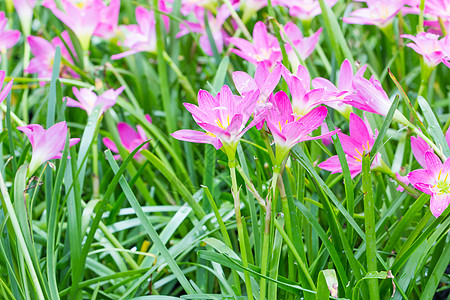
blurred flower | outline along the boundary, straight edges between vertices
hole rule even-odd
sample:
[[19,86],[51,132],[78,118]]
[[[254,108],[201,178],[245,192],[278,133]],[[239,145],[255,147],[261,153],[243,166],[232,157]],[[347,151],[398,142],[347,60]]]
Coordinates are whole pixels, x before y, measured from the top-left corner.
[[[144,129],[139,125],[136,126],[137,131],[127,123],[121,122],[117,124],[117,127],[121,143],[126,150],[131,153],[141,144],[146,141],[149,140],[146,135]],[[102,141],[103,141],[104,145],[113,152],[120,153],[115,143],[110,139],[105,137]],[[145,158],[139,152],[144,149],[148,149],[149,146],[147,142],[134,156],[134,159],[141,161]],[[146,115],[146,119],[151,123],[151,119],[150,116]],[[121,155],[115,155],[114,158],[119,159]]]
[[400,36],[403,38],[407,38],[411,39],[415,43],[408,43],[407,46],[413,49],[417,53],[422,55],[424,60],[428,66],[433,67],[437,66],[440,62],[444,62],[448,63],[450,57],[445,51],[450,48],[450,36],[447,36],[439,40],[439,36],[434,34],[421,32],[416,36],[405,34]]
[[450,19],[450,1],[446,0],[426,0],[425,3],[425,11],[424,9],[425,14],[428,14],[436,17],[440,17],[444,19]]
[[14,3],[14,7],[19,17],[22,27],[22,29],[26,35],[29,35],[31,24],[31,22],[33,18],[33,11],[36,1],[37,0],[14,0],[13,3]]
[[182,0],[181,3],[181,7],[180,11],[184,16],[188,15],[193,11],[198,8],[213,8],[217,7],[217,0]]
[[[377,130],[374,134],[366,118],[363,120],[357,115],[351,112],[349,125],[350,131],[350,136],[338,132],[338,136],[345,154],[351,175],[352,179],[362,171],[362,160],[364,153],[368,154],[371,150],[375,141],[376,136],[378,135]],[[336,155],[329,158],[325,161],[319,164],[318,167],[333,173],[342,173],[342,168],[338,156]],[[374,168],[381,165],[381,154],[377,153],[371,167]]]
[[304,66],[300,65],[298,68],[297,73],[295,74],[290,73],[283,65],[282,70],[282,75],[286,82],[288,86],[292,99],[292,104],[293,114],[297,117],[301,117],[309,113],[312,109],[325,102],[327,96],[327,92],[322,88],[315,89],[311,90],[311,81],[310,76],[308,70]]
[[[255,113],[257,114],[271,105],[267,100],[268,98],[272,96],[273,91],[278,84],[281,76],[281,64],[278,64],[271,73],[265,62],[260,62],[257,66],[255,73],[254,78],[253,78],[245,72],[239,71],[234,72],[232,76],[233,77],[233,81],[240,95],[243,96],[253,91],[258,89],[260,92],[255,109]],[[262,128],[264,124],[264,120],[259,123],[256,126],[258,130]]]
[[296,116],[292,108],[291,102],[284,91],[280,91],[274,95],[274,106],[270,109],[266,119],[267,125],[273,136],[276,149],[276,166],[280,167],[283,161],[293,146],[298,143],[303,141],[326,138],[334,134],[340,130],[337,130],[318,136],[313,137],[309,135],[322,124],[327,115],[327,108],[322,106],[315,108],[305,115],[301,117]]
[[0,11],[0,53],[3,53],[8,49],[14,46],[18,41],[20,37],[20,31],[18,30],[6,30],[6,27],[8,20],[5,16],[5,12],[4,11]]
[[[6,72],[2,70],[0,70],[0,103],[1,103],[5,100],[12,88],[13,82],[13,80],[10,81],[3,87],[4,80],[6,76]],[[1,63],[1,58],[0,61]]]
[[[242,0],[240,1],[239,2],[240,8],[243,12],[243,14],[242,18],[244,22],[245,23],[261,9],[267,6],[267,0]],[[272,1],[272,5],[276,5],[278,1],[274,0],[276,1]]]
[[346,59],[341,65],[338,79],[338,83],[337,87],[327,79],[320,77],[314,78],[312,81],[312,86],[315,88],[322,88],[326,90],[324,91],[331,92],[326,95],[327,99],[324,103],[328,106],[338,111],[347,118],[348,118],[352,110],[350,105],[343,103],[346,96],[353,94],[354,90],[353,89],[352,82],[354,78],[362,77],[368,65],[365,65],[358,70],[354,76],[353,74],[353,70],[350,62]]
[[276,38],[270,34],[268,34],[266,25],[263,22],[259,21],[255,24],[253,31],[253,44],[245,39],[241,38],[234,37],[228,38],[228,41],[240,49],[231,49],[232,52],[238,55],[249,62],[255,65],[259,62],[263,61],[267,63],[270,69],[274,65],[276,61],[280,60],[282,57],[281,51],[278,42]]
[[120,0],[112,0],[109,2],[109,6],[105,4],[102,0],[95,0],[98,4],[100,8],[99,9],[99,22],[92,35],[98,36],[105,39],[110,39],[115,36],[118,29],[118,23],[120,8]]
[[181,37],[191,32],[201,33],[199,41],[201,47],[206,54],[212,56],[213,52],[206,29],[204,15],[206,11],[207,14],[208,24],[214,41],[217,49],[218,53],[222,53],[224,44],[224,40],[227,34],[222,28],[223,25],[226,19],[230,16],[230,11],[224,3],[219,9],[215,18],[212,13],[201,7],[195,7],[194,12],[198,21],[198,23],[191,22],[187,21],[184,23],[180,23],[180,31],[177,33],[176,38]]
[[430,151],[426,151],[423,157],[416,157],[417,161],[421,160],[425,165],[423,169],[414,170],[408,174],[408,179],[415,188],[427,194],[431,195],[430,204],[430,210],[435,217],[439,217],[448,206],[450,203],[450,180],[449,176],[450,170],[450,158],[447,159],[443,165],[441,161],[437,155]]
[[248,126],[246,125],[255,108],[259,94],[258,89],[247,93],[243,98],[233,95],[228,85],[224,85],[215,98],[208,91],[200,90],[198,94],[198,106],[188,103],[183,104],[192,115],[195,122],[206,132],[202,132],[193,130],[180,130],[173,133],[173,137],[180,140],[199,143],[207,143],[212,144],[217,150],[223,146],[225,151],[231,160],[234,160],[235,151],[238,143],[243,134],[262,120],[265,116],[266,110],[255,116]]
[[91,38],[101,19],[102,12],[101,12],[104,7],[101,1],[92,0],[80,2],[79,4],[72,3],[70,0],[61,0],[63,10],[60,10],[57,6],[54,0],[44,0],[41,4],[51,10],[56,17],[73,31],[79,40],[83,50],[87,51],[89,48]]
[[436,21],[430,20],[425,20],[424,22],[424,26],[428,26],[429,27],[428,32],[442,36],[444,35],[444,34],[442,30],[444,28],[445,33],[450,34],[450,17],[447,19],[442,19],[441,18],[443,27],[442,29],[441,24],[437,19]]
[[[61,55],[69,62],[73,64],[73,61],[71,56],[65,45],[66,42],[74,56],[76,53],[71,42],[68,32],[64,31],[61,35],[64,41],[64,42],[58,37],[53,38],[51,42],[48,41],[40,37],[32,36],[27,37],[27,41],[30,46],[31,52],[35,57],[31,59],[27,68],[25,71],[30,74],[37,73],[39,78],[50,78],[52,74],[52,70],[56,47],[59,46],[61,50]],[[61,74],[69,74],[73,77],[78,78],[78,75],[72,70],[61,63]],[[45,81],[40,84],[45,86]]]
[[371,25],[375,25],[381,28],[388,26],[393,20],[397,13],[403,8],[405,4],[405,0],[398,0],[394,1],[390,0],[366,0],[367,8],[361,8],[354,11],[350,14],[350,17],[344,17],[343,20],[346,23],[354,24]]
[[[125,32],[126,38],[122,45],[131,49],[127,51],[119,54],[112,55],[111,59],[115,60],[141,52],[145,52],[156,53],[156,23],[153,11],[149,11],[143,7],[139,6],[135,9],[136,24],[122,26]],[[170,12],[164,5],[164,1],[159,1],[160,6],[159,9],[163,12]],[[167,17],[163,18],[167,30],[169,23]]]
[[89,116],[97,105],[102,105],[101,109],[100,114],[102,114],[109,108],[115,105],[117,98],[125,88],[124,85],[116,90],[112,89],[105,91],[102,95],[98,96],[92,91],[93,89],[82,88],[79,90],[74,86],[72,90],[77,100],[75,100],[69,97],[65,98],[67,102],[67,106],[72,107],[77,107],[82,109],[86,111]]
[[[28,168],[28,175],[31,176],[39,167],[41,165],[47,161],[53,159],[61,159],[65,144],[67,135],[67,127],[66,122],[59,122],[52,126],[46,130],[40,125],[36,124],[32,124],[25,126],[17,127],[17,129],[25,133],[30,141],[32,148],[32,158]],[[78,143],[81,140],[77,138],[71,138],[69,144],[70,147]]]
[[[303,21],[310,21],[316,16],[322,14],[320,4],[318,0],[279,0],[278,3],[289,8],[289,14]],[[339,0],[325,0],[329,7],[333,7],[337,2]]]
[[[300,64],[297,53],[303,61],[310,56],[319,40],[322,29],[317,30],[314,34],[309,37],[304,37],[298,26],[291,22],[288,22],[284,27],[285,36],[282,31],[283,40],[286,42],[285,46],[286,52],[288,56],[289,61],[293,69],[297,69]],[[295,49],[292,48],[290,43],[291,41]]]

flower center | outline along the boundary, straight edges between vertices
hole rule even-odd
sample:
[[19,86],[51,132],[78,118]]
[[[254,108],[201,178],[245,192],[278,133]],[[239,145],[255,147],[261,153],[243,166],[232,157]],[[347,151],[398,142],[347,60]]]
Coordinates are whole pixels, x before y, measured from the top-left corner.
[[230,124],[230,115],[227,115],[226,120],[226,126],[224,126],[224,125],[220,119],[221,118],[217,118],[216,123],[217,125],[223,129],[226,129]]
[[438,176],[438,182],[432,187],[434,188],[438,191],[438,195],[447,194],[449,194],[450,192],[450,185],[447,181],[448,177],[449,174],[447,173],[445,177],[445,178],[442,179],[442,169],[441,169]]
[[363,149],[362,154],[358,148],[355,148],[355,150],[358,154],[360,156],[353,156],[354,159],[359,162],[362,162],[362,157],[364,154],[365,153],[369,153],[371,148],[370,145],[369,141],[368,140],[366,145],[364,145],[363,143],[362,148]]

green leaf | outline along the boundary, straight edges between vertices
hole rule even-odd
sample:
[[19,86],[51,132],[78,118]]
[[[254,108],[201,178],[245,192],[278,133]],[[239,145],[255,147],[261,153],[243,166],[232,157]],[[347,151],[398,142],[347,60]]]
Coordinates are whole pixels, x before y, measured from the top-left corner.
[[334,297],[338,297],[338,281],[337,279],[335,270],[331,269],[325,269],[327,270],[322,270],[319,274],[317,288],[317,292],[316,299],[319,300],[323,299],[327,299],[330,295]]

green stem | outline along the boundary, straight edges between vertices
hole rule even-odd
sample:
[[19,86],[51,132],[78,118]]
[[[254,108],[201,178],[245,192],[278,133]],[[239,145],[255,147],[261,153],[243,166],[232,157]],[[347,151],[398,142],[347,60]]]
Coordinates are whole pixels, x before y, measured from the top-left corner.
[[[248,268],[247,249],[246,251],[245,237],[244,230],[241,218],[240,205],[239,192],[237,184],[236,175],[236,165],[237,163],[235,159],[229,161],[229,165],[230,173],[232,184],[232,194],[234,201],[235,214],[236,220],[236,224],[238,232],[239,246],[241,251],[242,261],[244,268]],[[253,296],[250,278],[248,271],[244,271],[245,283],[247,292],[247,296],[249,300],[253,300]]]
[[98,153],[98,148],[97,143],[98,137],[94,137],[93,140],[93,144],[91,149],[92,151],[93,161],[93,172],[92,176],[93,188],[93,194],[92,198],[94,199],[98,199],[100,194],[99,191],[99,174]]
[[[264,277],[267,273],[268,265],[269,251],[270,231],[271,217],[272,213],[271,208],[271,201],[268,201],[266,206],[265,217],[265,225],[264,230],[263,241],[261,261],[261,273]],[[261,277],[260,282],[260,300],[265,300],[266,290],[267,288],[266,283],[266,279],[263,277]]]
[[412,196],[417,199],[420,195],[421,194],[417,192],[417,190],[402,182],[396,175],[386,164],[384,161],[381,161],[381,165],[374,168],[373,167],[373,171],[377,171],[383,173],[387,175],[394,180],[401,186],[406,190],[406,192]]
[[[367,272],[377,271],[377,254],[376,237],[375,216],[375,212],[373,192],[370,167],[370,155],[366,154],[363,158],[362,167],[362,185],[364,196],[365,227],[366,243]],[[378,279],[368,279],[370,299],[375,300],[379,300],[379,294]]]
[[37,293],[37,298],[41,300],[45,300],[37,275],[26,244],[20,226],[19,222],[14,210],[13,205],[9,196],[9,195],[2,175],[0,171],[0,188],[4,204],[9,215],[10,220],[14,229],[18,244],[21,251],[23,255],[33,283],[33,285]]

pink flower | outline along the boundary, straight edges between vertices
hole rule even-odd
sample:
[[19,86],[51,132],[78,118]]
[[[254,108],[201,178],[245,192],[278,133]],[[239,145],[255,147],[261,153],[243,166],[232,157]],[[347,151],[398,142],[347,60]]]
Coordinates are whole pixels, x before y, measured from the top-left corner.
[[[270,107],[270,103],[268,103],[267,99],[272,96],[273,91],[279,82],[281,75],[281,70],[282,66],[279,64],[270,72],[269,68],[265,62],[260,62],[257,66],[255,73],[254,78],[253,78],[245,72],[239,71],[234,72],[232,77],[235,85],[240,95],[243,96],[255,90],[259,90],[260,92],[255,110],[255,113],[258,114],[262,111]],[[264,124],[264,121],[262,121],[256,125],[258,130],[262,128]]]
[[[127,123],[120,122],[117,126],[118,131],[121,142],[124,148],[130,153],[134,151],[139,145],[148,140],[148,139],[143,128],[139,125],[136,126],[137,131]],[[104,137],[103,142],[107,148],[116,153],[120,153],[115,143],[111,139]],[[148,149],[148,142],[134,155],[134,159],[141,161],[145,158],[139,152],[144,149]],[[151,117],[146,115],[147,121],[151,122]],[[114,155],[115,159],[119,159],[121,155]]]
[[198,94],[198,106],[188,103],[183,104],[192,115],[196,123],[207,132],[203,132],[192,130],[180,130],[173,133],[173,137],[180,140],[199,143],[207,143],[211,144],[217,149],[221,148],[224,144],[227,154],[233,156],[239,141],[245,132],[258,123],[265,117],[266,110],[255,116],[248,126],[246,125],[255,108],[259,94],[258,90],[247,93],[243,98],[233,95],[229,87],[225,84],[215,98],[208,91],[200,90]]
[[110,89],[106,91],[101,95],[99,96],[90,89],[82,88],[79,90],[75,87],[72,88],[74,94],[78,101],[66,96],[67,106],[72,107],[77,107],[82,109],[86,111],[89,116],[97,105],[101,105],[102,106],[100,114],[102,114],[109,108],[113,106],[116,102],[117,98],[124,89],[125,87],[122,86],[116,90]]
[[[115,60],[141,52],[145,52],[156,53],[156,23],[153,11],[149,11],[143,7],[139,6],[135,9],[135,14],[137,25],[128,25],[121,27],[124,29],[126,37],[125,41],[123,42],[123,46],[131,49],[127,51],[119,54],[112,55],[111,59]],[[164,2],[160,1],[160,10],[164,12],[170,12],[164,7]],[[167,18],[163,18],[167,28],[169,24]]]
[[425,13],[436,17],[440,17],[444,19],[449,19],[450,17],[450,1],[446,0],[427,0],[425,3]]
[[190,32],[202,33],[201,34],[199,41],[201,47],[206,54],[212,56],[213,54],[212,48],[210,44],[208,35],[206,30],[204,14],[207,13],[208,24],[217,49],[218,53],[222,53],[224,44],[224,40],[227,34],[222,28],[223,25],[226,19],[230,16],[230,11],[224,3],[219,9],[216,16],[214,17],[211,12],[201,7],[195,7],[194,12],[199,23],[195,23],[187,21],[186,23],[180,23],[180,31],[177,33],[176,38],[182,37]]
[[[312,20],[315,16],[319,15],[323,12],[321,12],[320,4],[318,0],[279,0],[279,4],[284,6],[289,7],[289,14],[303,21],[308,21]],[[325,0],[329,7],[333,7],[337,2],[337,0]]]
[[[321,28],[309,37],[303,37],[302,33],[298,27],[293,22],[288,22],[284,27],[285,36],[282,32],[283,40],[286,42],[285,47],[288,57],[290,63],[293,69],[297,69],[300,64],[297,53],[303,61],[310,56],[319,40],[322,29]],[[295,50],[291,47],[290,41],[295,48]]]
[[[31,52],[35,57],[31,59],[29,65],[25,71],[30,74],[37,73],[40,78],[50,78],[52,74],[53,62],[55,54],[56,46],[59,46],[61,50],[61,56],[71,63],[73,63],[72,58],[63,41],[58,37],[52,38],[52,43],[40,37],[30,36],[26,39],[30,46]],[[76,53],[71,42],[68,32],[64,31],[61,35],[67,45],[71,48],[71,52],[76,56]],[[64,74],[70,75],[77,78],[79,76],[74,71],[62,65],[61,66],[61,73]]]
[[[424,25],[429,27],[428,32],[431,33],[443,36],[445,34],[443,34],[440,22],[437,19],[436,21],[430,20],[425,20],[424,23]],[[440,19],[442,20],[442,24],[446,33],[450,33],[450,17],[447,19]]]
[[33,11],[36,1],[37,0],[13,0],[15,10],[19,16],[20,21],[22,25],[22,28],[26,35],[28,35],[30,30],[31,22],[33,18]]
[[311,81],[309,73],[304,66],[300,65],[295,75],[291,73],[283,66],[282,69],[282,75],[286,82],[288,86],[292,99],[292,104],[293,114],[297,117],[301,117],[309,113],[312,109],[325,102],[327,96],[327,92],[323,88],[315,89],[311,90]]
[[390,0],[366,0],[367,8],[361,8],[354,11],[350,14],[350,17],[344,17],[343,21],[347,23],[354,24],[371,25],[375,25],[381,28],[385,27],[391,23],[398,12],[404,7],[405,3],[403,0],[394,1]]
[[264,61],[268,64],[269,68],[277,61],[282,57],[280,48],[277,39],[273,36],[267,33],[267,27],[263,22],[259,21],[254,25],[253,36],[253,44],[246,40],[241,38],[234,37],[228,38],[228,41],[240,49],[232,49],[231,51],[251,63],[255,65],[259,62]]
[[87,51],[89,48],[91,38],[100,21],[101,11],[103,9],[103,5],[98,4],[102,1],[91,0],[83,2],[79,5],[74,4],[69,0],[61,0],[63,10],[59,9],[53,0],[44,0],[42,4],[44,6],[51,10],[56,17],[73,31],[79,40],[83,50]]
[[346,59],[341,65],[338,79],[338,83],[337,87],[327,79],[320,77],[318,77],[312,80],[312,86],[315,88],[322,88],[328,92],[326,100],[324,103],[328,106],[338,111],[342,114],[348,118],[348,117],[352,110],[350,105],[344,103],[345,97],[351,95],[354,91],[352,83],[353,79],[360,77],[362,77],[368,65],[365,65],[358,70],[354,76],[353,74],[353,70],[350,62]]
[[[28,175],[31,176],[39,167],[41,165],[47,161],[53,159],[61,159],[65,144],[67,135],[67,127],[66,122],[59,122],[52,126],[46,130],[40,125],[36,124],[32,124],[21,127],[17,127],[17,129],[25,133],[30,141],[32,148],[32,158],[28,168]],[[72,138],[70,141],[70,147],[78,143],[81,140],[77,138]]]
[[213,7],[213,8],[217,7],[217,1],[215,0],[182,0],[181,3],[182,6],[180,10],[181,13],[186,16],[190,14],[193,11],[198,8],[209,8]]
[[8,49],[14,46],[18,41],[20,37],[20,31],[16,30],[6,30],[6,27],[8,20],[5,16],[5,12],[4,11],[0,11],[0,53],[4,52]]
[[120,0],[111,0],[108,7],[102,0],[94,0],[98,2],[99,7],[99,22],[93,34],[93,35],[101,37],[105,39],[110,39],[115,36],[118,29],[118,23],[120,8]]
[[447,36],[439,40],[439,36],[434,34],[421,32],[416,36],[405,34],[400,36],[403,38],[407,38],[411,39],[414,43],[407,44],[407,46],[413,49],[417,53],[422,55],[424,60],[428,66],[433,67],[437,66],[440,62],[444,62],[448,63],[450,56],[445,52],[450,46],[450,36]]
[[417,161],[422,167],[426,168],[425,155],[427,151],[433,152],[433,149],[420,137],[413,137],[412,135],[411,140],[411,149]]
[[[364,154],[370,152],[377,136],[377,132],[373,133],[368,121],[364,117],[364,121],[357,115],[351,112],[349,125],[350,129],[350,136],[344,134],[339,132],[338,136],[343,148],[352,178],[362,172],[362,158]],[[337,155],[336,155],[329,158],[325,161],[319,164],[318,166],[323,169],[332,172],[332,174],[337,173],[342,173],[342,168]],[[378,152],[372,164],[372,168],[379,166],[381,163],[381,154]]]
[[292,147],[296,144],[303,141],[326,138],[334,134],[339,130],[329,132],[323,135],[313,137],[309,135],[322,124],[327,115],[327,108],[322,106],[315,108],[305,115],[301,117],[296,116],[292,108],[291,102],[284,91],[280,91],[274,95],[274,106],[270,109],[266,119],[267,125],[273,136],[276,149],[276,166],[280,166]]
[[[13,84],[13,80],[10,81],[3,87],[4,80],[6,76],[6,72],[2,70],[0,70],[0,103],[2,103],[6,98],[10,92],[12,88]],[[1,58],[0,60],[1,62]]]
[[423,161],[425,165],[424,169],[420,169],[412,171],[408,175],[409,180],[415,188],[427,194],[431,195],[430,204],[430,210],[435,217],[439,217],[450,203],[450,180],[449,176],[450,170],[450,158],[447,159],[443,165],[441,161],[437,155],[430,151],[426,151],[424,155],[420,159]]

